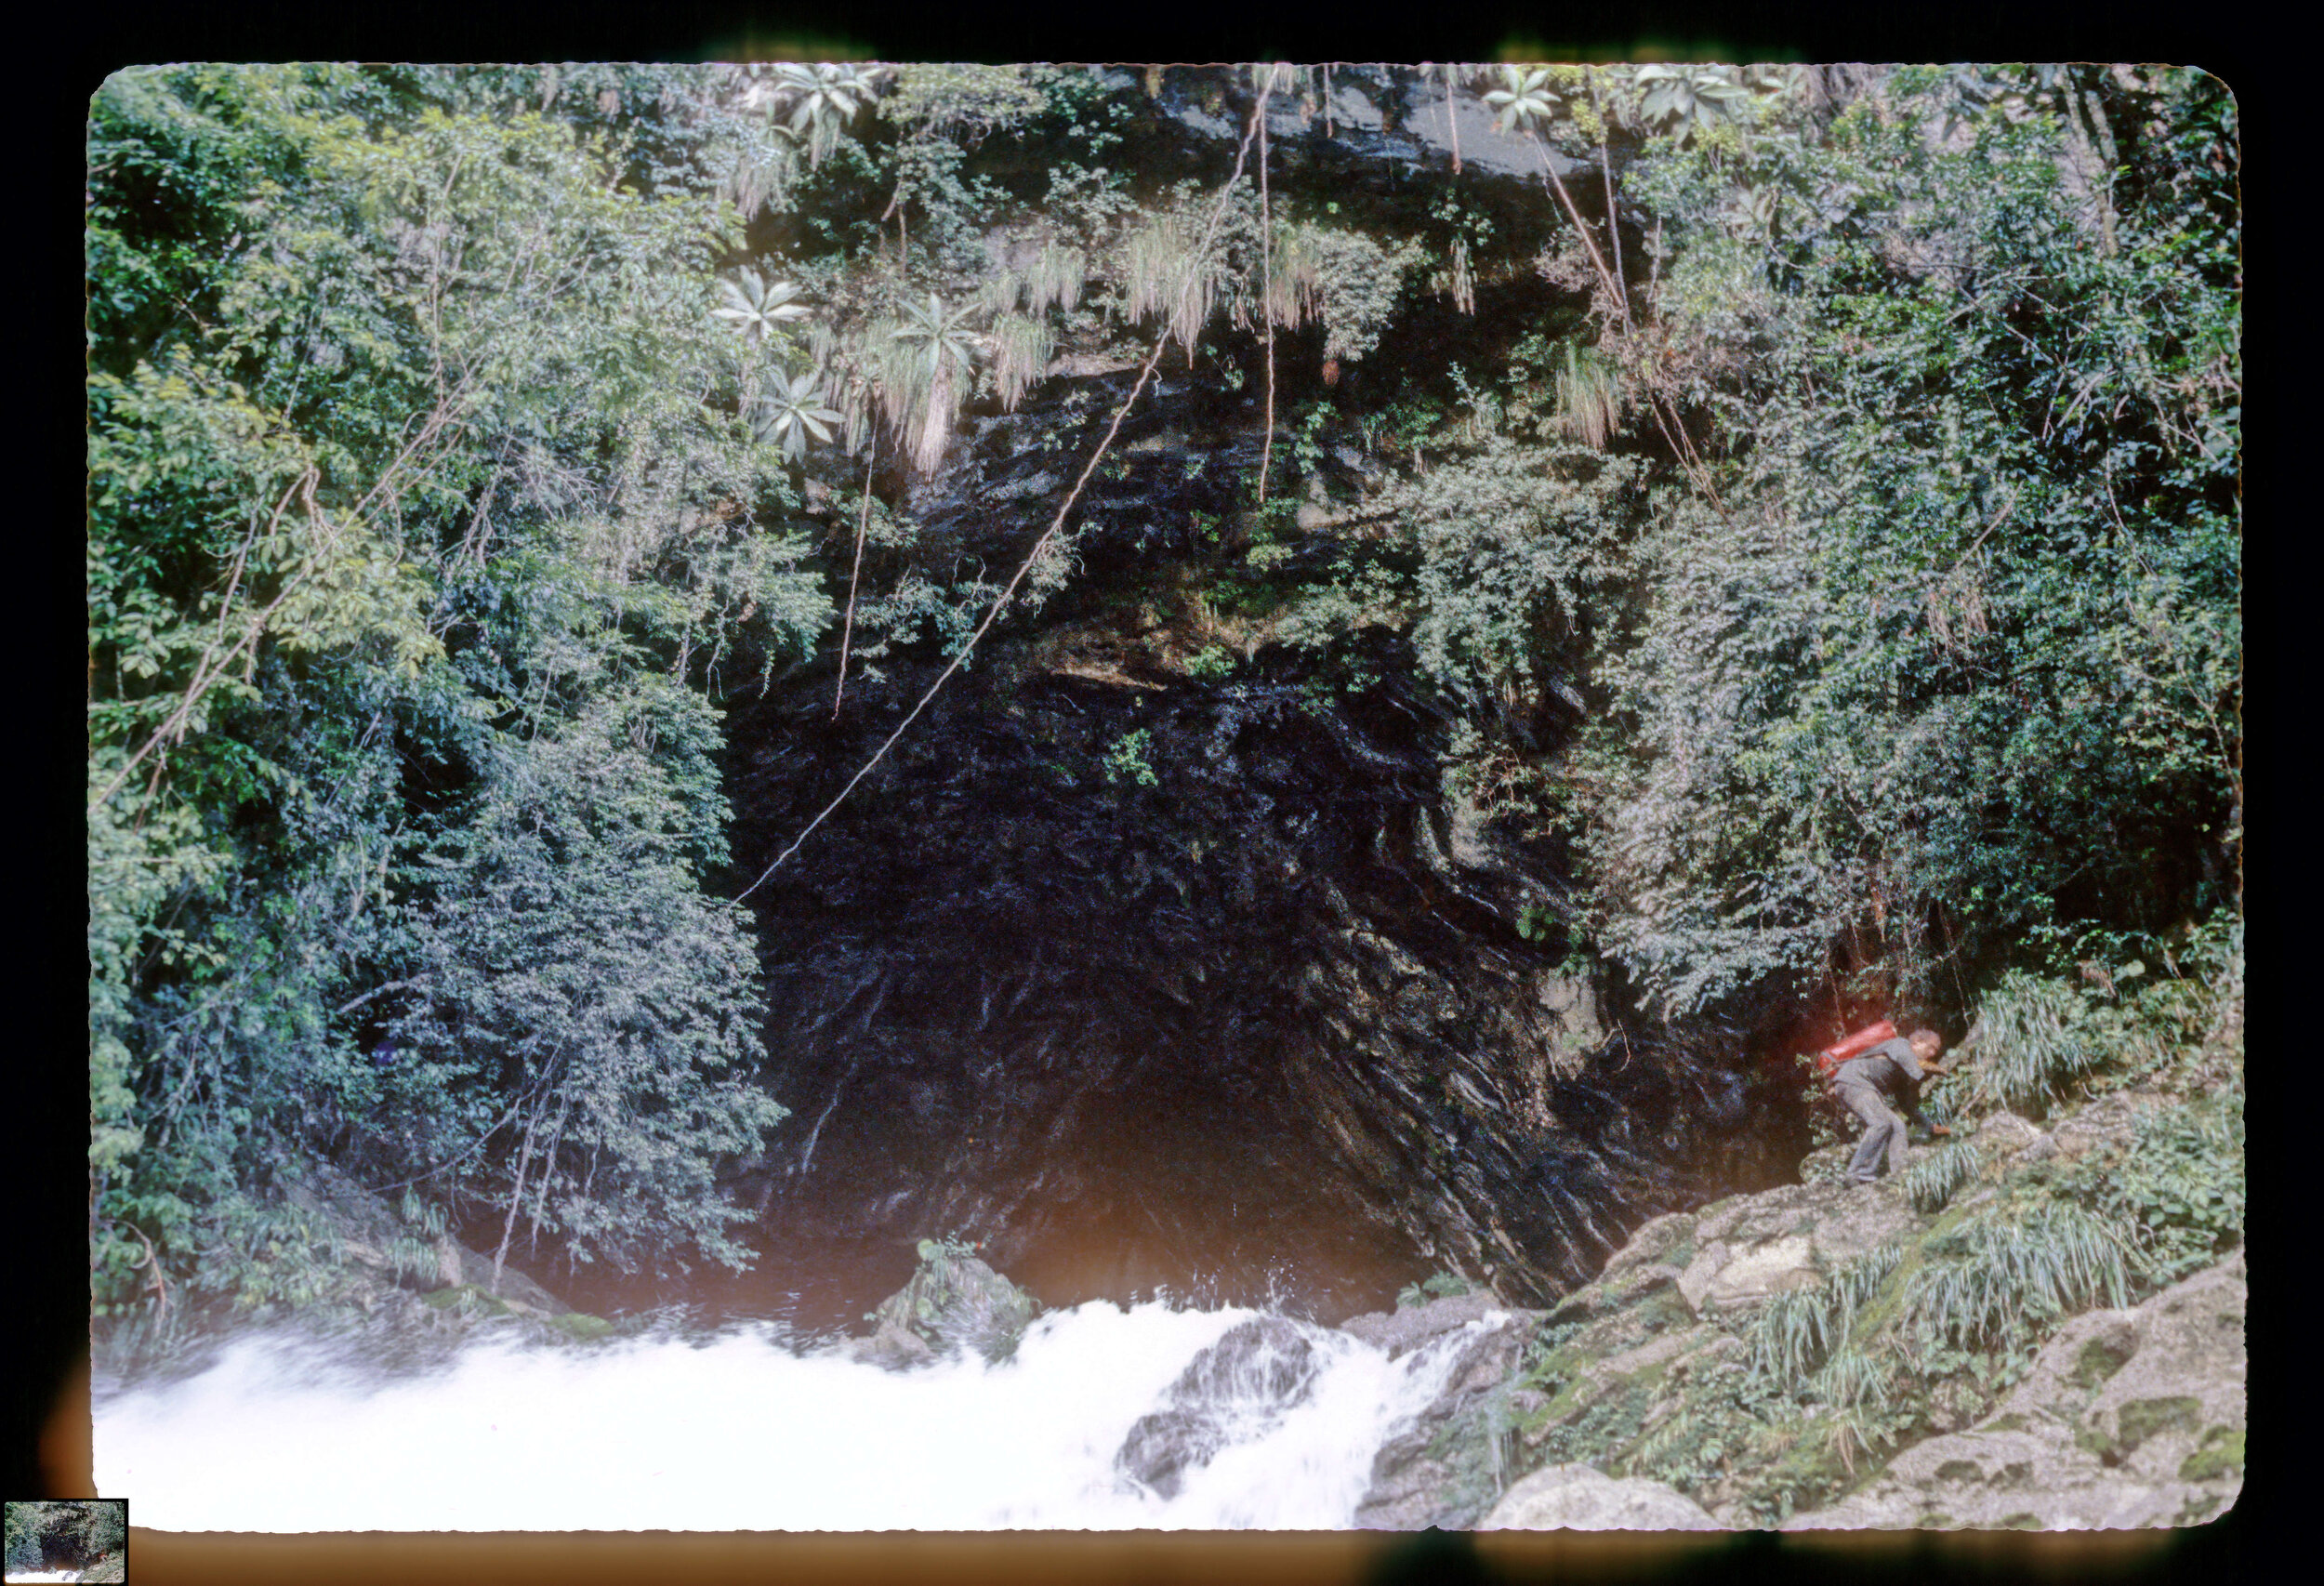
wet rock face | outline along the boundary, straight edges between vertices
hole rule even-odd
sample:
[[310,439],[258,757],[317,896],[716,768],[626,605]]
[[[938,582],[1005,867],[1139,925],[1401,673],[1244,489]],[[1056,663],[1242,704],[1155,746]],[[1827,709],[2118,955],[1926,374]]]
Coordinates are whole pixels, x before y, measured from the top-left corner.
[[1542,1318],[1540,1312],[1479,1305],[1475,1296],[1462,1296],[1419,1307],[1418,1330],[1434,1333],[1426,1345],[1452,1352],[1443,1385],[1426,1406],[1383,1443],[1374,1460],[1370,1481],[1352,1518],[1357,1527],[1395,1529],[1473,1527],[1499,1492],[1512,1447],[1510,1434],[1519,1418],[1541,1408],[1538,1396],[1517,1384],[1515,1372]]
[[1229,1442],[1259,1436],[1310,1395],[1322,1361],[1300,1325],[1273,1315],[1240,1323],[1197,1356],[1169,1392],[1165,1409],[1144,1416],[1132,1427],[1116,1461],[1123,1474],[1168,1499],[1179,1495],[1187,1469],[1204,1464]]
[[[1785,1172],[1781,1134],[1750,1129],[1733,1053],[1625,1035],[1579,1046],[1596,1009],[1512,929],[1519,907],[1564,890],[1537,859],[1468,837],[1466,865],[1448,852],[1434,766],[1446,710],[1406,681],[1322,701],[1289,677],[1140,689],[1037,670],[1028,647],[1004,644],[938,699],[894,754],[757,896],[779,1096],[793,1112],[744,1196],[762,1212],[770,1242],[967,1231],[1052,1304],[1229,1274],[1221,1298],[1252,1302],[1288,1286],[1323,1314],[1368,1309],[1435,1266],[1493,1276],[1512,1297],[1540,1301],[1585,1277],[1645,1215]],[[738,848],[799,827],[896,719],[901,688],[829,731],[827,698],[784,722],[744,722]]]

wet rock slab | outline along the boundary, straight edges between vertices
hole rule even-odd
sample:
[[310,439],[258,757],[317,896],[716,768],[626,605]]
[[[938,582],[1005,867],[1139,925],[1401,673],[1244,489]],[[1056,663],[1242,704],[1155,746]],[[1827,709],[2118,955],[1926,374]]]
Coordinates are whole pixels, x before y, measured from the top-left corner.
[[1387,1353],[1392,1360],[1505,1306],[1489,1291],[1479,1291],[1394,1310],[1360,1315],[1342,1323],[1340,1330]]
[[1402,1341],[1406,1350],[1434,1344],[1455,1352],[1438,1394],[1406,1424],[1385,1441],[1375,1458],[1370,1483],[1352,1519],[1361,1528],[1471,1527],[1499,1495],[1508,1434],[1518,1417],[1539,1408],[1538,1396],[1515,1384],[1518,1369],[1544,1313],[1502,1307],[1489,1296],[1470,1295],[1416,1307],[1399,1328],[1378,1324],[1367,1330]]

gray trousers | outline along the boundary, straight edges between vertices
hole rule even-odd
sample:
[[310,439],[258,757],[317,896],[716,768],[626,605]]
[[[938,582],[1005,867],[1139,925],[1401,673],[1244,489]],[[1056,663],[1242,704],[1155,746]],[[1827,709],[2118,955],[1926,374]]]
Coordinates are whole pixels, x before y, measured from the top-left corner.
[[1879,1090],[1868,1081],[1842,1076],[1835,1087],[1842,1104],[1867,1126],[1846,1170],[1847,1182],[1867,1183],[1878,1177],[1884,1158],[1889,1172],[1901,1171],[1905,1162],[1907,1143],[1907,1121],[1890,1106]]

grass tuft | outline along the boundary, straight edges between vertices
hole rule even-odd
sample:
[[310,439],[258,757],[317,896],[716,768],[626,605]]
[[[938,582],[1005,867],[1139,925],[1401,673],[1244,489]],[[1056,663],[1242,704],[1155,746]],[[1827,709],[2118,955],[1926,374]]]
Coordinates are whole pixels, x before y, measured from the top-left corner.
[[2102,1055],[2089,1030],[2084,1001],[2077,991],[2063,982],[2013,971],[2006,973],[1982,1007],[1982,1056],[1971,1073],[1972,1107],[1999,1106],[2034,1118],[2045,1116],[2049,1101],[2098,1065]]
[[1905,1299],[1906,1324],[1925,1341],[1966,1349],[2006,1348],[2027,1340],[2034,1330],[2103,1302],[2118,1306],[2127,1303],[2135,1264],[2131,1238],[2120,1223],[2069,1202],[2053,1202],[2031,1209],[1998,1206],[1931,1243],[1931,1261],[1915,1274]]
[[1974,1141],[1949,1142],[1912,1162],[1902,1177],[1902,1185],[1917,1209],[1927,1214],[1941,1210],[1962,1186],[1974,1181],[1984,1166],[1984,1151]]
[[1758,1377],[1787,1388],[1800,1383],[1850,1340],[1855,1316],[1878,1293],[1901,1264],[1906,1254],[1902,1246],[1884,1246],[1838,1268],[1819,1285],[1772,1296],[1755,1319],[1748,1338],[1750,1368]]

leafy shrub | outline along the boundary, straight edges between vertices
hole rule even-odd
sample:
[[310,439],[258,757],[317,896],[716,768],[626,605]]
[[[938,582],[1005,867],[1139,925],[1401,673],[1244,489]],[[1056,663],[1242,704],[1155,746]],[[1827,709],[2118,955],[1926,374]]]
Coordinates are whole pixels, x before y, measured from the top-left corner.
[[1683,1491],[1695,1492],[1721,1477],[1738,1457],[1746,1457],[1756,1434],[1762,1432],[1777,1407],[1748,1396],[1743,1372],[1715,1369],[1689,1384],[1687,1394],[1670,1413],[1647,1428],[1608,1474],[1666,1482]]
[[[1830,969],[1871,968],[1883,989],[1930,994],[2047,920],[2147,926],[2225,899],[2240,798],[2239,281],[2232,105],[2201,73],[2160,71],[2142,79],[2134,118],[2181,130],[2146,147],[2146,176],[2116,188],[2115,245],[2095,245],[2091,208],[2060,180],[2062,120],[1986,108],[1958,138],[1928,137],[1942,76],[1893,83],[1927,108],[1856,106],[1739,164],[1704,151],[1657,144],[1631,167],[1631,195],[1664,219],[1656,318],[1721,437],[1631,548],[1636,617],[1592,659],[1606,706],[1592,720],[1601,820],[1591,849],[1612,918],[1601,940],[1670,1009],[1700,1008],[1775,977],[1814,984]],[[2133,454],[2154,491],[2132,507],[2112,469]],[[1972,283],[1934,261],[1972,258],[1996,269]],[[2001,282],[2041,274],[2038,304]]]
[[1183,670],[1189,677],[1206,680],[1221,679],[1230,676],[1235,669],[1235,660],[1223,645],[1208,646],[1186,660]]
[[2080,1164],[2058,1187],[2089,1202],[2097,1215],[2127,1223],[2135,1230],[2136,1248],[2146,1281],[2159,1287],[2177,1281],[2214,1261],[2242,1239],[2246,1200],[2245,1129],[2240,1086],[2180,1105],[2161,1108],[2140,1117],[2132,1144],[2119,1159],[2103,1164]]
[[5,1567],[9,1574],[37,1572],[43,1567],[37,1511],[39,1506],[32,1502],[10,1501],[5,1506]]
[[1142,786],[1153,787],[1159,781],[1147,758],[1152,736],[1150,729],[1139,728],[1127,733],[1116,742],[1103,762],[1103,773],[1109,783],[1131,781]]
[[1397,1294],[1398,1308],[1406,1308],[1424,1303],[1435,1299],[1453,1297],[1472,1292],[1473,1286],[1464,1277],[1457,1274],[1439,1271],[1424,1280],[1407,1285]]

